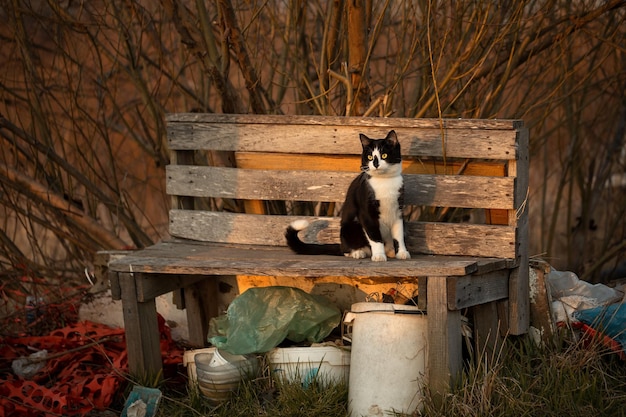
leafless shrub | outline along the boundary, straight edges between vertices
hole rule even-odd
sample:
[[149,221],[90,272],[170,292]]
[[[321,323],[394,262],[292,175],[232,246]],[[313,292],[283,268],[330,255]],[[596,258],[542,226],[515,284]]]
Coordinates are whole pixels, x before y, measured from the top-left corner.
[[180,111],[347,115],[354,114],[408,117],[523,118],[531,129],[531,186],[532,252],[546,255],[557,267],[570,268],[588,278],[623,259],[626,248],[624,127],[626,114],[623,38],[626,5],[620,0],[601,2],[538,1],[452,2],[431,0],[370,2],[279,0],[252,1],[220,0],[215,2],[162,0],[158,3],[139,0],[87,1],[0,1],[0,12],[7,23],[1,27],[0,66],[0,179],[3,209],[0,245],[3,266],[26,262],[33,268],[77,268],[99,248],[142,247],[166,235],[168,201],[163,188],[163,166],[169,161],[163,113]]

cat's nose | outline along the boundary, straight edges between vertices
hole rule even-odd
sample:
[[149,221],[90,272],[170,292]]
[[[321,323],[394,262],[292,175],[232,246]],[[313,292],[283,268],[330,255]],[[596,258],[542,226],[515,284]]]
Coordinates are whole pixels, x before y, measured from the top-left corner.
[[378,168],[379,166],[379,160],[377,156],[375,156],[373,160],[373,164],[375,168]]

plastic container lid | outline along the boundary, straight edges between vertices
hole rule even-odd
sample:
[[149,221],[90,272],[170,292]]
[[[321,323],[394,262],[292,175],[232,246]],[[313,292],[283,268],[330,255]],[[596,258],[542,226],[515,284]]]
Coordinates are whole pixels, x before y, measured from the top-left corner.
[[229,363],[233,363],[248,360],[245,356],[241,355],[237,355],[231,354],[225,351],[221,351],[218,349],[216,349],[211,360],[209,364],[210,367],[214,367],[224,365]]
[[404,314],[426,314],[426,311],[421,309],[416,306],[389,303],[367,302],[362,302],[358,303],[352,304],[351,308],[351,312],[356,313],[379,312],[383,313]]
[[247,360],[247,357],[243,355],[237,355],[231,354],[225,351],[221,351],[216,348],[213,352],[203,353],[197,353],[195,360],[196,362],[200,361],[202,365],[212,367],[224,365],[230,363],[234,363]]
[[207,372],[223,372],[232,369],[248,369],[253,370],[256,366],[256,358],[252,356],[236,355],[223,351],[219,352],[217,348],[213,353],[199,353],[193,358],[197,369]]

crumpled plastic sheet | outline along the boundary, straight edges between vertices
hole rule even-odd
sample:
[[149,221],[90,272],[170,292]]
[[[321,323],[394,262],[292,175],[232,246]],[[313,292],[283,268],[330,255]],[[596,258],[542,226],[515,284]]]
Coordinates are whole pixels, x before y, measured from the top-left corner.
[[[94,409],[103,410],[110,406],[128,368],[124,330],[90,322],[79,322],[54,331],[45,336],[20,337],[16,338],[0,338],[0,392],[0,417],[19,416],[27,417],[84,415]],[[47,349],[49,356],[44,367],[29,380],[24,379],[3,370],[11,368],[11,361],[32,354],[34,349],[39,350]],[[165,320],[159,315],[159,327],[161,334],[161,349],[165,365],[182,362],[182,351],[175,346],[171,338],[170,330],[165,324]]]
[[226,314],[212,319],[209,326],[209,341],[218,348],[234,354],[245,354],[266,352],[277,346],[285,339],[298,343],[303,341],[320,342],[338,326],[341,318],[341,311],[323,296],[307,293],[298,288],[281,286],[250,288],[236,298],[229,306]]
[[590,309],[578,311],[574,313],[574,318],[580,321],[577,327],[582,328],[586,335],[599,340],[605,345],[618,354],[622,360],[626,360],[626,304],[621,303],[597,307]]
[[574,312],[614,303],[622,299],[624,294],[603,284],[591,284],[585,281],[579,279],[575,273],[568,271],[558,271],[552,268],[547,278],[553,300],[552,307],[557,322],[569,322],[573,317]]

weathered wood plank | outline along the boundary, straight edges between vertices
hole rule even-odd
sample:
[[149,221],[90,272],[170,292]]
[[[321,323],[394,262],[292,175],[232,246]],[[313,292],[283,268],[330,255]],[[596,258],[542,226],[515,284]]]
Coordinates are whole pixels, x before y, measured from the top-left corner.
[[156,305],[154,298],[142,302],[138,301],[135,283],[135,274],[128,272],[128,266],[126,272],[118,275],[121,291],[121,298],[123,306],[123,314],[126,333],[126,341],[130,374],[144,378],[148,377],[154,378],[162,368],[162,362],[160,344],[160,337],[158,327]]
[[[167,179],[167,194],[174,195],[244,199],[249,200],[277,200],[343,202],[349,185],[356,176],[352,173],[333,171],[309,171],[253,170],[221,167],[191,166],[168,166],[166,171]],[[514,200],[513,189],[515,182],[513,178],[505,177],[487,177],[456,175],[410,175],[404,175],[405,197],[405,204],[445,207],[512,209]]]
[[[237,167],[247,169],[284,170],[331,171],[351,172],[356,173],[360,172],[361,157],[357,155],[329,155],[307,154],[291,154],[260,152],[237,152],[235,156],[237,163]],[[498,177],[505,176],[505,163],[489,162],[476,160],[464,161],[447,161],[445,164],[441,161],[421,159],[409,159],[405,158],[402,163],[404,174],[423,174],[472,175]]]
[[523,121],[515,119],[453,119],[421,118],[406,118],[354,117],[309,115],[257,115],[235,114],[201,113],[170,113],[165,116],[168,123],[184,122],[205,123],[266,124],[299,125],[309,125],[318,126],[333,125],[342,126],[346,125],[355,126],[375,126],[391,128],[397,127],[428,128],[438,129],[442,125],[447,128],[454,129],[464,128],[471,129],[517,129],[523,127]]
[[236,152],[235,157],[238,168],[249,169],[276,170],[299,170],[304,169],[310,171],[330,171],[349,172],[356,173],[360,172],[360,166],[361,158],[357,155],[344,155],[296,154],[261,152]]
[[498,318],[497,305],[496,301],[475,306],[472,310],[474,326],[474,338],[475,356],[476,360],[485,364],[490,368],[496,363],[502,341],[500,333],[502,326]]
[[[527,334],[530,324],[530,312],[529,289],[528,285],[529,281],[529,267],[527,255],[521,255],[522,260],[518,267],[512,270],[509,280],[509,333],[513,335]],[[527,283],[525,287],[521,287],[523,283]]]
[[196,284],[185,287],[184,291],[188,324],[189,330],[189,336],[188,340],[191,345],[195,347],[204,347],[207,343],[207,337],[208,325],[211,318],[218,316],[218,279],[206,279],[210,277],[204,277],[205,279]]
[[552,298],[546,278],[551,270],[550,264],[542,260],[532,260],[530,263],[529,285],[530,291],[530,324],[538,330],[541,340],[545,343],[552,343],[555,332],[555,320],[553,316],[551,307],[552,303]]
[[[183,289],[184,299],[185,297],[186,312],[188,324],[188,341],[191,346],[198,348],[204,347],[206,343],[206,330],[208,326],[208,322],[203,307],[204,303],[203,300],[204,296],[208,296],[210,294],[202,294],[196,284]],[[210,280],[216,282],[216,280]]]
[[[374,138],[386,137],[389,128],[368,128],[340,125],[303,126],[251,124],[242,125],[226,124],[193,124],[175,123],[168,125],[169,148],[177,150],[194,150],[201,149],[227,151],[271,152],[316,154],[322,150],[326,154],[360,154],[362,150],[359,138],[359,132]],[[515,130],[488,130],[466,129],[444,130],[445,140],[442,140],[440,129],[420,129],[395,127],[402,149],[403,155],[425,157],[442,157],[461,158],[512,159],[516,156]]]
[[514,229],[501,226],[448,223],[412,222],[405,224],[405,242],[408,248],[416,253],[427,254],[442,254],[447,255],[504,258],[515,258],[516,251],[514,236]]
[[356,259],[339,256],[317,256],[295,255],[285,247],[230,245],[221,245],[209,243],[171,241],[161,243],[134,253],[109,265],[111,271],[141,273],[183,275],[243,275],[316,277],[335,276],[366,277],[372,279],[379,277],[394,277],[398,278],[420,276],[455,276],[471,274],[478,270],[476,259],[460,259],[455,257],[433,256],[415,256],[409,260],[398,260],[392,259],[386,262],[373,262],[369,259]]
[[505,208],[512,204],[513,195],[512,188],[515,179],[508,177],[485,177],[458,175],[404,175],[405,199],[405,205],[419,205],[445,207],[453,207],[499,209]]
[[[157,274],[138,274],[135,280],[136,292],[136,296],[139,302],[145,302],[149,300],[172,291],[192,285],[193,285],[201,281],[207,277],[201,275],[189,276],[165,276]],[[129,268],[130,273],[135,271]],[[120,260],[120,262],[124,262],[126,260]]]
[[514,335],[527,334],[530,323],[529,266],[529,255],[528,251],[529,243],[528,208],[527,202],[529,190],[529,138],[527,129],[522,129],[518,132],[519,158],[509,165],[510,173],[516,176],[515,189],[515,211],[510,211],[509,222],[517,225],[516,243],[518,247],[518,268],[512,272],[509,282],[509,332]]
[[447,284],[445,279],[430,276],[427,280],[427,291],[428,297],[427,301],[428,321],[428,384],[434,393],[443,394],[448,391],[451,384],[460,374],[462,366],[461,313],[457,310],[449,310],[447,306]]
[[490,258],[479,258],[473,257],[477,262],[478,269],[476,275],[486,274],[498,271],[502,269],[511,269],[516,267],[515,259],[511,258],[507,259],[499,259],[499,262],[496,262],[496,259]]
[[111,288],[111,296],[113,300],[121,300],[121,287],[119,281],[119,277],[117,273],[111,272],[107,264],[107,276],[108,276]]
[[[288,224],[295,220],[306,219],[312,224],[302,237],[304,241],[324,243],[339,243],[339,218],[295,216],[260,216],[221,212],[173,210],[170,213],[170,234],[176,237],[201,241],[233,244],[237,243],[259,245],[285,246],[284,231]],[[448,223],[409,222],[405,224],[405,241],[410,252],[426,254],[459,255],[504,258],[515,258],[515,229],[509,226]]]
[[448,280],[448,309],[453,310],[460,310],[482,304],[503,299],[508,297],[508,291],[509,269],[503,269],[488,274],[460,277]]
[[497,224],[504,225],[509,224],[509,217],[510,211],[501,209],[489,209],[485,211],[485,222],[488,224]]

